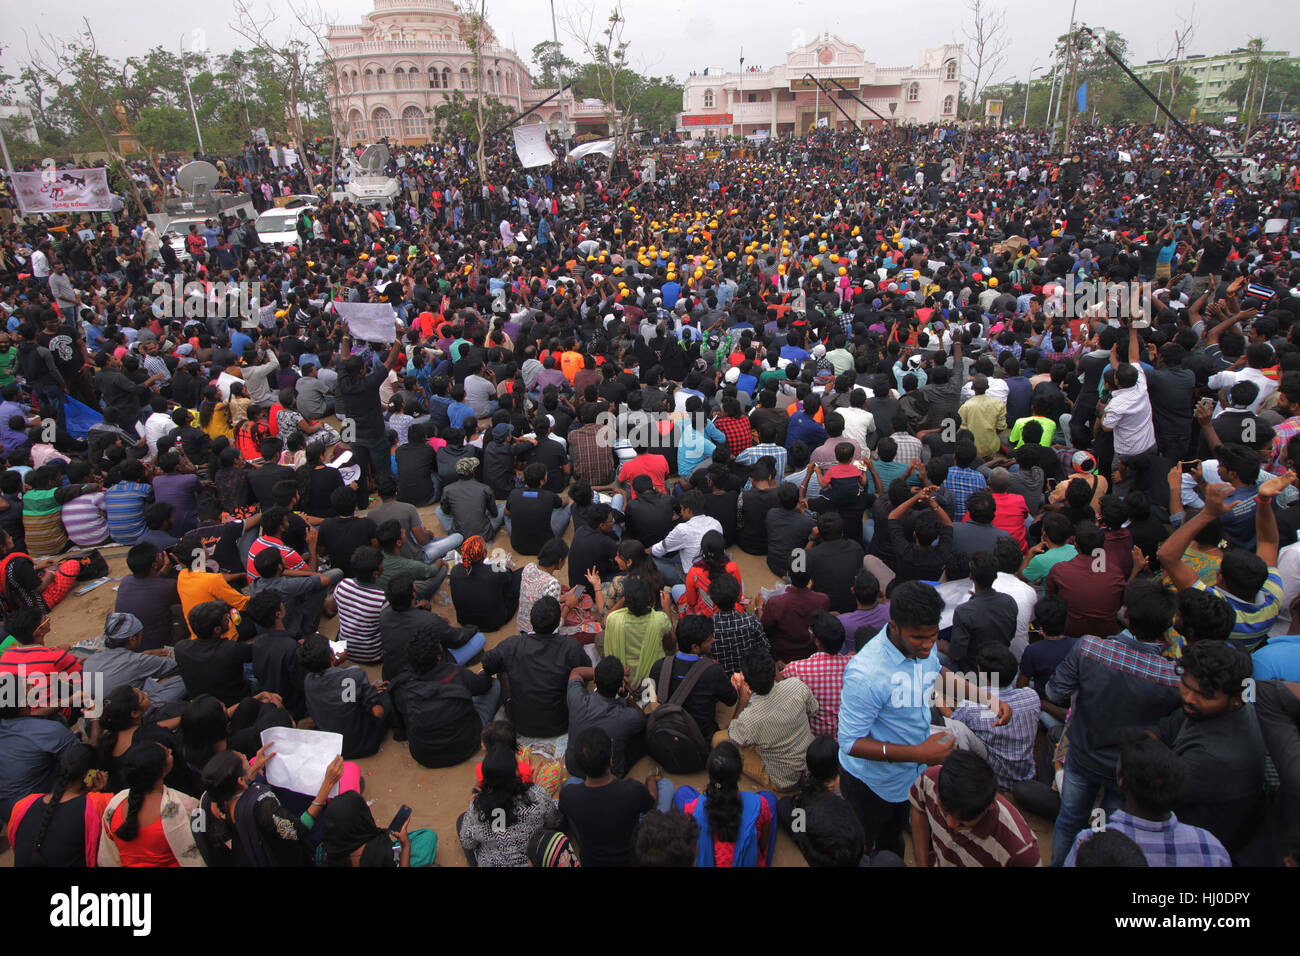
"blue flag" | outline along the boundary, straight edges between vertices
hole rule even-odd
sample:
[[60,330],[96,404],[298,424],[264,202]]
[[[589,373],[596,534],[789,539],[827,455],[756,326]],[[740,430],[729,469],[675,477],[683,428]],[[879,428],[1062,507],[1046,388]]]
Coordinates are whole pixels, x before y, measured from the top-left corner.
[[1081,113],[1086,112],[1087,92],[1087,83],[1085,80],[1079,87],[1077,91],[1077,111]]

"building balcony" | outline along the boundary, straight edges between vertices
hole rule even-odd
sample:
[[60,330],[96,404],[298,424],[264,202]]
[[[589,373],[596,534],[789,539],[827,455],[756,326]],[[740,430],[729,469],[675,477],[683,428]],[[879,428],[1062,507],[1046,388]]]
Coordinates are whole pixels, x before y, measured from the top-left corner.
[[[398,54],[419,55],[453,54],[468,57],[472,56],[472,52],[467,44],[457,40],[376,40],[333,43],[341,37],[332,33],[330,39],[332,43],[330,54],[334,59],[363,55],[394,55]],[[522,61],[514,51],[494,45],[484,46],[483,55],[486,62],[496,58],[507,59],[522,66]]]

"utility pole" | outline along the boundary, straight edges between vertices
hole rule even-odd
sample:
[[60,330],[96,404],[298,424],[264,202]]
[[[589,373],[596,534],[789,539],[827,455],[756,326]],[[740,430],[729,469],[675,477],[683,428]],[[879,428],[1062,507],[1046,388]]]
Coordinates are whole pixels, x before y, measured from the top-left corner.
[[556,23],[554,0],[551,0],[550,4],[556,60],[555,68],[559,86],[561,91],[560,98],[560,106],[562,121],[561,138],[567,153],[568,131],[568,123],[567,110],[564,97],[564,81],[560,61],[561,54]]
[[1069,65],[1069,88],[1068,99],[1072,105],[1065,107],[1065,114],[1063,152],[1068,154],[1070,146],[1070,137],[1072,113],[1075,106],[1074,101],[1076,94],[1075,86],[1077,67],[1077,40],[1075,18],[1077,6],[1077,0],[1073,0],[1067,49],[1067,58]]
[[181,56],[181,68],[187,92],[189,107],[196,134],[200,155],[205,154],[205,150],[194,104],[188,71],[184,61],[184,45],[185,35],[183,32],[180,38]]

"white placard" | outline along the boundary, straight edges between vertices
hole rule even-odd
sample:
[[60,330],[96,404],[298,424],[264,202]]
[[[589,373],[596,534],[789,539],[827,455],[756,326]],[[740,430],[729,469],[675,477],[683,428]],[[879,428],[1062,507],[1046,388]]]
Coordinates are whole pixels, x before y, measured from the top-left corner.
[[[299,793],[315,796],[319,791],[329,765],[335,757],[341,756],[343,736],[337,733],[281,727],[272,727],[262,732],[261,739],[263,746],[269,745],[274,755],[266,766],[266,779],[269,784]],[[336,782],[328,797],[337,796],[338,786]]]
[[548,165],[555,162],[556,158],[546,141],[546,128],[542,123],[524,126],[516,126],[513,130],[515,149],[521,165],[525,168],[530,168]]
[[335,307],[338,314],[343,318],[352,337],[357,341],[391,343],[396,339],[396,313],[390,303],[356,303],[336,302]]

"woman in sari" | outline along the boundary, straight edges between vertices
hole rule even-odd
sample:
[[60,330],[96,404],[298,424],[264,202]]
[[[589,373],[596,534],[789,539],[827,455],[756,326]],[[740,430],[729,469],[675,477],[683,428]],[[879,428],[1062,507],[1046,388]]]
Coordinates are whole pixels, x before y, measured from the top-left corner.
[[87,744],[75,743],[62,753],[50,794],[31,794],[15,803],[8,826],[8,836],[14,851],[14,866],[19,867],[95,867],[98,862],[99,847],[102,836],[101,816],[113,797],[111,792],[104,792],[107,776],[99,770],[96,750]]
[[190,822],[198,803],[196,799],[166,786],[164,780],[173,767],[172,752],[160,743],[142,742],[132,747],[125,759],[125,777],[129,788],[113,796],[101,817],[104,829],[99,848],[99,866],[104,867],[175,867],[204,865],[190,829]]

